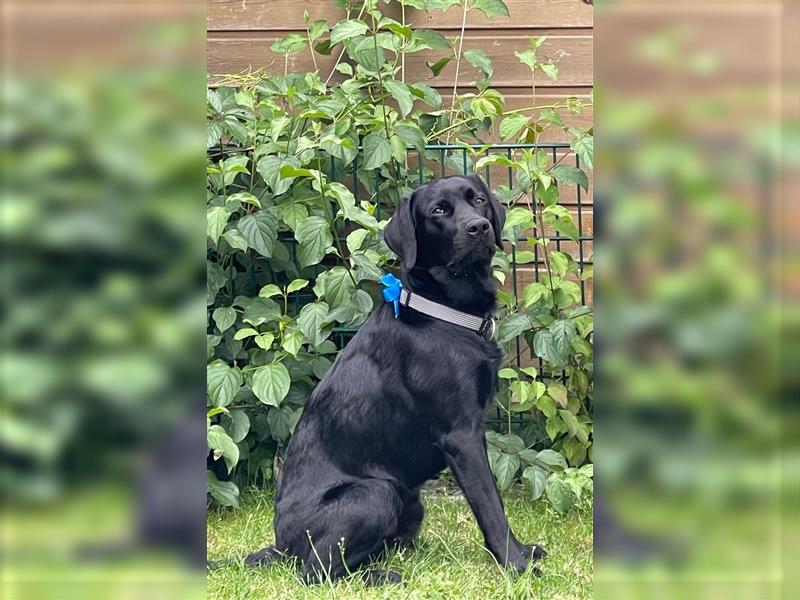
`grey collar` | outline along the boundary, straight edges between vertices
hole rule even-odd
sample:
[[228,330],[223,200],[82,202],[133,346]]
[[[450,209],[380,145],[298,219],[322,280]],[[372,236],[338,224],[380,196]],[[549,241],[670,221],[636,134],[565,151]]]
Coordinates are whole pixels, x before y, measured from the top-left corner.
[[456,310],[447,306],[434,302],[403,288],[400,292],[400,305],[414,310],[421,313],[452,324],[468,329],[477,333],[486,340],[493,340],[497,326],[492,316],[483,318],[464,312]]

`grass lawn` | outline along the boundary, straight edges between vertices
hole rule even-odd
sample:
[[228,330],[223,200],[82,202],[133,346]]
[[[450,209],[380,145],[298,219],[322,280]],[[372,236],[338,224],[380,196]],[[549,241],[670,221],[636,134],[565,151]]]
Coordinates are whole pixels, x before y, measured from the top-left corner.
[[[440,484],[423,490],[426,517],[416,547],[391,552],[378,566],[396,571],[403,576],[403,584],[376,588],[366,588],[357,574],[332,584],[306,586],[299,579],[298,572],[290,562],[262,568],[224,567],[208,574],[208,596],[209,600],[304,599],[309,598],[368,599],[381,598],[438,599],[459,598],[479,600],[501,598],[517,599],[576,600],[590,598],[592,593],[592,517],[590,501],[585,500],[568,515],[559,515],[545,501],[533,502],[524,499],[521,490],[511,491],[504,499],[507,514],[512,527],[521,541],[541,543],[549,553],[548,558],[538,563],[544,575],[537,577],[529,570],[520,576],[512,576],[499,567],[483,547],[480,532],[465,499],[455,491]],[[252,490],[243,494],[241,509],[210,512],[208,524],[208,558],[241,557],[272,542],[273,495],[271,491]]]

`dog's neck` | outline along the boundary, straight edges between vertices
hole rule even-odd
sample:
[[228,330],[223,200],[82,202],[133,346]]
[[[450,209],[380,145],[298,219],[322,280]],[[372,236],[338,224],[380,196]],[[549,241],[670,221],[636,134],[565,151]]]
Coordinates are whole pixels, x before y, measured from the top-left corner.
[[416,267],[404,273],[402,278],[404,286],[412,292],[420,295],[432,301],[478,316],[484,317],[495,310],[496,304],[496,287],[489,264],[474,265],[467,271],[454,272],[446,266]]

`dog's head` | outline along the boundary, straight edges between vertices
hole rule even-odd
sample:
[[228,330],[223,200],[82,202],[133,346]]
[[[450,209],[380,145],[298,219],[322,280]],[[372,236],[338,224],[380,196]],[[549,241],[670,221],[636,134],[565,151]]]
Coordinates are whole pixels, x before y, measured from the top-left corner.
[[459,271],[483,264],[488,265],[494,253],[494,245],[501,247],[501,233],[505,219],[505,208],[496,200],[482,180],[477,175],[448,177],[436,180],[419,187],[409,196],[402,199],[393,217],[384,232],[384,238],[388,246],[401,258],[403,269],[408,272],[415,266],[427,267],[444,266]]

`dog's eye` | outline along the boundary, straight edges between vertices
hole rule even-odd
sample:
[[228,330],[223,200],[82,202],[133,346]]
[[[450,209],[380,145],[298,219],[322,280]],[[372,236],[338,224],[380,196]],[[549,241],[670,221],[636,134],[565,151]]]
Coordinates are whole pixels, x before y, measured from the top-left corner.
[[486,203],[486,199],[481,197],[478,197],[477,199],[476,197],[475,204],[478,206],[482,205]]
[[437,206],[433,208],[432,213],[432,214],[436,215],[440,215],[445,213],[445,209],[441,206]]

